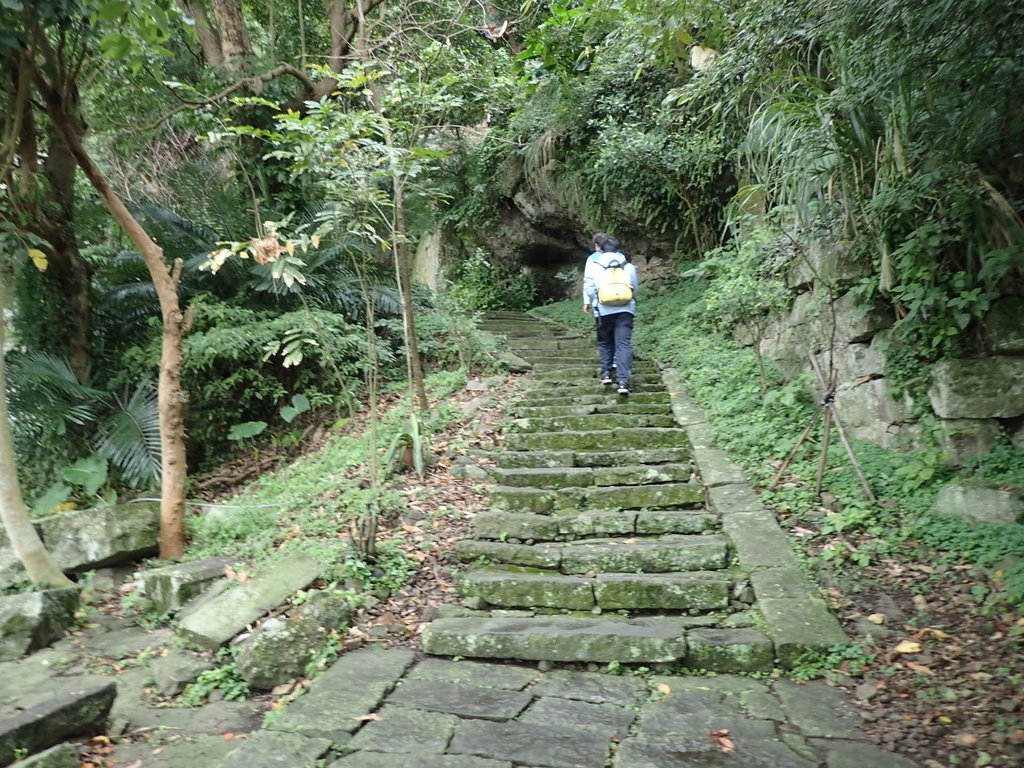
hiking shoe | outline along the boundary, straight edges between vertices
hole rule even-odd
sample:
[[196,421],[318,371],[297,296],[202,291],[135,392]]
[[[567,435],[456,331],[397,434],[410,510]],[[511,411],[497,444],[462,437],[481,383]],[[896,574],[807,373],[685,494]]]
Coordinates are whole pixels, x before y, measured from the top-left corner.
[[628,384],[624,382],[619,382],[617,392],[620,395],[626,395],[630,394],[630,390]]
[[602,374],[601,379],[601,385],[612,385],[613,381],[610,375],[606,373],[607,374]]

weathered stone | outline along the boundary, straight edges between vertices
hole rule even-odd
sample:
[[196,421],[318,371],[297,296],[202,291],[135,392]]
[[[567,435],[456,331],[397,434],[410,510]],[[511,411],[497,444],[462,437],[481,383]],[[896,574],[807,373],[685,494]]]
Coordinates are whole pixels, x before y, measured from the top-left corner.
[[962,466],[970,459],[985,454],[1006,435],[999,421],[995,419],[942,419],[938,421],[940,446],[943,450],[946,462],[954,466]]
[[181,614],[178,631],[185,640],[201,648],[215,649],[226,643],[269,609],[276,607],[298,590],[306,587],[319,577],[322,567],[303,553],[293,553],[261,568],[247,581],[193,607],[186,608]]
[[808,243],[808,248],[802,252],[800,257],[791,262],[786,273],[786,285],[792,289],[805,289],[816,283],[824,285],[850,285],[868,275],[868,268],[852,254],[849,241],[823,243],[813,240]]
[[671,368],[664,371],[664,379],[670,391],[672,411],[678,423],[682,426],[687,426],[706,423],[707,419],[704,410],[688,394],[679,374],[676,370]]
[[[316,679],[312,690],[289,704],[269,726],[270,730],[300,734],[312,738],[325,738],[336,744],[345,744],[352,733],[359,729],[365,720],[358,719],[377,710],[385,696],[413,663],[415,658],[412,652],[402,649],[386,649],[368,648],[345,654],[330,668]],[[338,690],[344,691],[345,695],[339,695]]]
[[241,765],[247,768],[293,768],[312,765],[329,751],[332,745],[328,738],[312,738],[296,734],[262,730],[255,733],[245,740],[240,740],[240,745],[226,754],[220,763],[218,768],[236,768]]
[[512,760],[521,765],[535,766],[539,768],[591,768],[604,765],[608,754],[612,732],[566,728],[527,723],[498,723],[470,720],[459,724],[449,749],[451,753],[475,755],[495,759]]
[[610,467],[643,464],[658,464],[670,462],[687,462],[691,457],[691,450],[687,447],[595,451],[576,451],[574,461],[577,466],[602,467]]
[[934,411],[940,418],[951,419],[969,418],[974,419],[997,418],[1008,418],[1024,414],[1024,357],[995,356],[986,358],[941,361],[934,366],[928,396]]
[[806,736],[810,737],[858,739],[864,737],[859,727],[860,721],[857,709],[841,690],[817,681],[798,683],[788,680],[779,680],[774,687],[774,692],[780,699],[790,722]]
[[405,707],[466,717],[500,721],[507,721],[519,715],[532,701],[532,694],[520,691],[447,683],[434,680],[405,680],[388,699],[392,703]]
[[1016,355],[1024,354],[1024,298],[1018,297],[1004,297],[994,304],[986,316],[984,321],[990,348],[995,353]]
[[348,595],[332,590],[313,590],[295,612],[297,617],[308,620],[325,629],[330,630],[339,629],[347,624],[354,609],[353,605]]
[[497,482],[506,487],[529,488],[561,488],[587,486],[593,485],[593,470],[586,468],[564,467],[552,469],[542,468],[497,469],[492,472]]
[[749,579],[757,599],[789,598],[802,599],[816,595],[817,591],[815,587],[798,567],[780,567],[778,568],[760,568],[753,570],[750,574]]
[[702,486],[694,483],[666,483],[656,485],[605,487],[587,489],[585,496],[587,503],[600,509],[651,509],[693,506],[703,506],[705,501],[705,493]]
[[330,764],[329,768],[399,768],[470,768],[513,768],[512,762],[495,760],[467,755],[423,755],[416,752],[403,754],[366,752],[362,751],[344,756],[339,760]]
[[30,755],[62,742],[70,737],[96,730],[106,718],[117,693],[117,687],[114,681],[106,684],[79,691],[74,691],[58,695],[48,701],[29,708],[11,717],[0,720],[0,766],[8,765],[13,762],[16,751],[24,749]]
[[560,521],[549,515],[541,515],[529,513],[518,513],[494,511],[479,513],[473,520],[473,526],[476,536],[485,539],[493,539],[503,541],[509,538],[524,540],[550,541],[556,539],[560,530]]
[[572,449],[577,451],[592,450],[602,451],[615,450],[688,447],[689,443],[685,430],[669,428],[636,428],[630,429],[603,430],[586,432],[542,432],[511,434],[506,439],[506,446],[512,450],[546,450]]
[[137,593],[148,599],[156,612],[163,614],[180,610],[190,600],[205,590],[212,582],[225,576],[225,568],[232,562],[230,557],[216,557],[207,559],[171,565],[165,567],[140,571],[134,577]]
[[686,656],[685,622],[673,619],[619,619],[597,618],[535,617],[528,619],[448,619],[435,621],[424,630],[422,637],[424,651],[430,654],[482,658],[516,658],[525,660],[620,662],[631,663],[670,662]]
[[917,768],[918,763],[869,743],[862,741],[850,741],[830,740],[821,742],[820,746],[827,751],[826,758],[826,768]]
[[159,503],[142,502],[83,510],[73,510],[42,518],[36,522],[46,547],[60,568],[66,572],[80,572],[106,565],[135,560],[156,551],[159,528]]
[[71,744],[60,744],[44,751],[13,764],[13,768],[79,768],[80,764],[77,752]]
[[711,449],[716,447],[717,443],[717,437],[713,425],[709,423],[705,422],[688,425],[685,429],[688,438],[694,450],[700,448]]
[[693,468],[688,464],[660,464],[658,465],[640,465],[613,467],[594,470],[593,484],[597,486],[628,486],[655,483],[685,483],[689,481],[693,473]]
[[421,661],[406,675],[405,680],[441,681],[455,684],[520,690],[539,679],[536,668],[483,662],[459,661],[451,661],[438,658],[426,658]]
[[835,618],[829,611],[823,600],[816,598],[767,598],[758,600],[757,605],[765,619],[766,631],[774,644],[776,657],[783,666],[792,668],[799,657],[808,651],[824,652],[833,645],[849,643],[848,638]]
[[512,409],[513,413],[518,417],[527,419],[572,416],[586,416],[596,413],[598,406],[591,404],[585,405],[565,405],[541,407],[520,406]]
[[742,567],[779,567],[796,566],[797,560],[791,548],[790,540],[778,525],[771,513],[762,510],[757,512],[742,512],[723,515],[722,521],[723,531],[729,538],[733,545]]
[[16,659],[30,652],[49,645],[63,636],[67,629],[75,623],[75,613],[79,603],[80,590],[76,587],[0,596],[0,660]]
[[[377,714],[380,719],[367,722],[345,747],[351,750],[364,750],[376,752],[440,754],[447,748],[459,719],[453,715],[389,705],[385,705]],[[407,680],[401,688],[410,684]]]
[[497,465],[502,468],[555,467],[573,467],[573,454],[572,450],[554,451],[541,451],[509,451],[498,453],[496,457]]
[[495,563],[504,563],[526,567],[557,569],[561,561],[561,550],[560,546],[547,544],[535,545],[512,544],[495,541],[461,540],[456,545],[456,555],[462,562],[469,562],[482,558]]
[[934,509],[939,514],[954,515],[966,520],[1007,525],[1011,525],[1024,521],[1024,490],[1018,488],[994,487],[953,483],[943,486],[935,502]]
[[711,508],[723,515],[728,515],[740,512],[747,512],[764,510],[764,506],[760,499],[747,483],[723,485],[709,489],[709,497]]
[[[515,432],[544,432],[610,430],[626,428],[641,428],[647,426],[676,426],[669,416],[669,424],[657,424],[657,420],[664,421],[664,417],[629,414],[596,414],[584,416],[562,416],[542,418],[524,418],[513,420],[511,426]],[[649,420],[655,420],[655,424],[649,424]]]
[[499,487],[493,489],[490,494],[490,502],[495,509],[513,512],[537,514],[546,514],[551,512],[555,507],[556,494],[551,491],[535,488]]
[[721,527],[719,517],[716,513],[701,511],[649,510],[642,510],[636,513],[635,530],[637,534],[691,534],[708,533],[716,531]]
[[694,458],[700,471],[702,484],[712,487],[746,482],[746,478],[742,469],[722,451],[714,448],[694,448]]
[[746,673],[767,671],[772,668],[774,661],[774,650],[771,642],[763,633],[754,629],[693,629],[688,634],[688,655],[685,663],[690,668],[721,672],[733,673],[742,672]]
[[265,620],[247,637],[238,645],[237,664],[240,675],[252,688],[269,690],[301,675],[307,666],[326,645],[328,636],[326,629],[310,619],[272,617]]
[[168,697],[176,696],[183,691],[186,685],[192,682],[203,672],[213,668],[213,663],[209,660],[192,655],[171,650],[166,656],[157,656],[150,663],[150,669],[157,691],[162,695]]
[[511,373],[527,373],[533,370],[533,365],[522,357],[509,350],[499,350],[497,354],[497,358],[500,364]]
[[604,610],[633,609],[672,610],[684,611],[693,610],[707,611],[720,610],[728,607],[731,584],[729,580],[712,573],[691,572],[652,574],[610,573],[598,575],[594,589],[597,604]]
[[538,698],[519,719],[520,722],[543,724],[562,728],[596,730],[603,734],[612,733],[613,737],[620,740],[628,735],[628,731],[636,716],[634,712],[623,707],[608,703],[593,703],[569,699],[555,698]]
[[726,542],[718,536],[667,536],[662,538],[629,540],[615,539],[600,539],[575,542],[562,547],[561,571],[573,575],[591,571],[602,572],[637,572],[660,573],[697,570],[714,570],[725,566],[727,554]]
[[23,565],[11,546],[5,531],[0,526],[0,587],[16,583],[27,579]]
[[630,534],[634,532],[636,513],[626,513],[615,510],[613,511],[596,511],[568,514],[557,514],[551,519],[557,524],[559,534],[570,539],[575,538],[598,536],[608,536],[618,534]]
[[499,571],[475,571],[467,573],[459,583],[459,592],[464,596],[478,596],[491,605],[507,607],[539,607],[562,608],[572,610],[590,610],[594,605],[593,580],[551,573],[541,574],[503,570]]

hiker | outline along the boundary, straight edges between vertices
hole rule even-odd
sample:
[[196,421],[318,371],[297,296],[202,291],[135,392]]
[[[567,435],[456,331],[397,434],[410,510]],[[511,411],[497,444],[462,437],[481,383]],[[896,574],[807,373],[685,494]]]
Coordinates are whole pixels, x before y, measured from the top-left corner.
[[631,340],[636,304],[635,296],[639,286],[636,270],[621,252],[621,245],[615,237],[599,233],[595,235],[595,254],[588,258],[584,272],[583,287],[584,312],[594,314],[601,369],[601,383],[608,386],[617,381],[617,393],[628,396],[631,374],[632,352]]

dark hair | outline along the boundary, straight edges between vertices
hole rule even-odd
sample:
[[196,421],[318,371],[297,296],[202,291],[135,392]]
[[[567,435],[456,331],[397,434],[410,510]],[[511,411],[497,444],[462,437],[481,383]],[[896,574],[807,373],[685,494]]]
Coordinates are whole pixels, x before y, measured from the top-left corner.
[[605,235],[602,243],[599,243],[603,252],[620,252],[622,247],[620,241],[612,235]]
[[592,241],[595,246],[602,252],[606,250],[604,246],[608,236],[606,233],[598,232],[593,235]]

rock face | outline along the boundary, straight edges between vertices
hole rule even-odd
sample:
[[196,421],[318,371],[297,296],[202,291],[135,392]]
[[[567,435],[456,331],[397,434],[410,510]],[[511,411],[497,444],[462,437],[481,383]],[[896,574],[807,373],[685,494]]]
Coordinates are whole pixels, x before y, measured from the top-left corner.
[[955,484],[949,484],[942,489],[935,503],[935,511],[941,514],[950,514],[972,521],[1010,525],[1024,522],[1024,489],[1018,488],[1013,489]]
[[0,660],[16,659],[30,652],[49,645],[64,635],[65,631],[74,623],[74,614],[79,602],[79,589],[73,588],[51,590],[0,597]]
[[134,560],[156,551],[159,531],[159,507],[157,503],[146,502],[82,510],[74,510],[43,518],[37,522],[44,543],[58,565],[66,572],[81,572],[105,565]]
[[936,414],[945,419],[977,419],[1014,417],[1024,413],[1024,357],[998,356],[978,359],[948,360],[938,363],[933,369],[931,386],[928,393],[932,407]]

